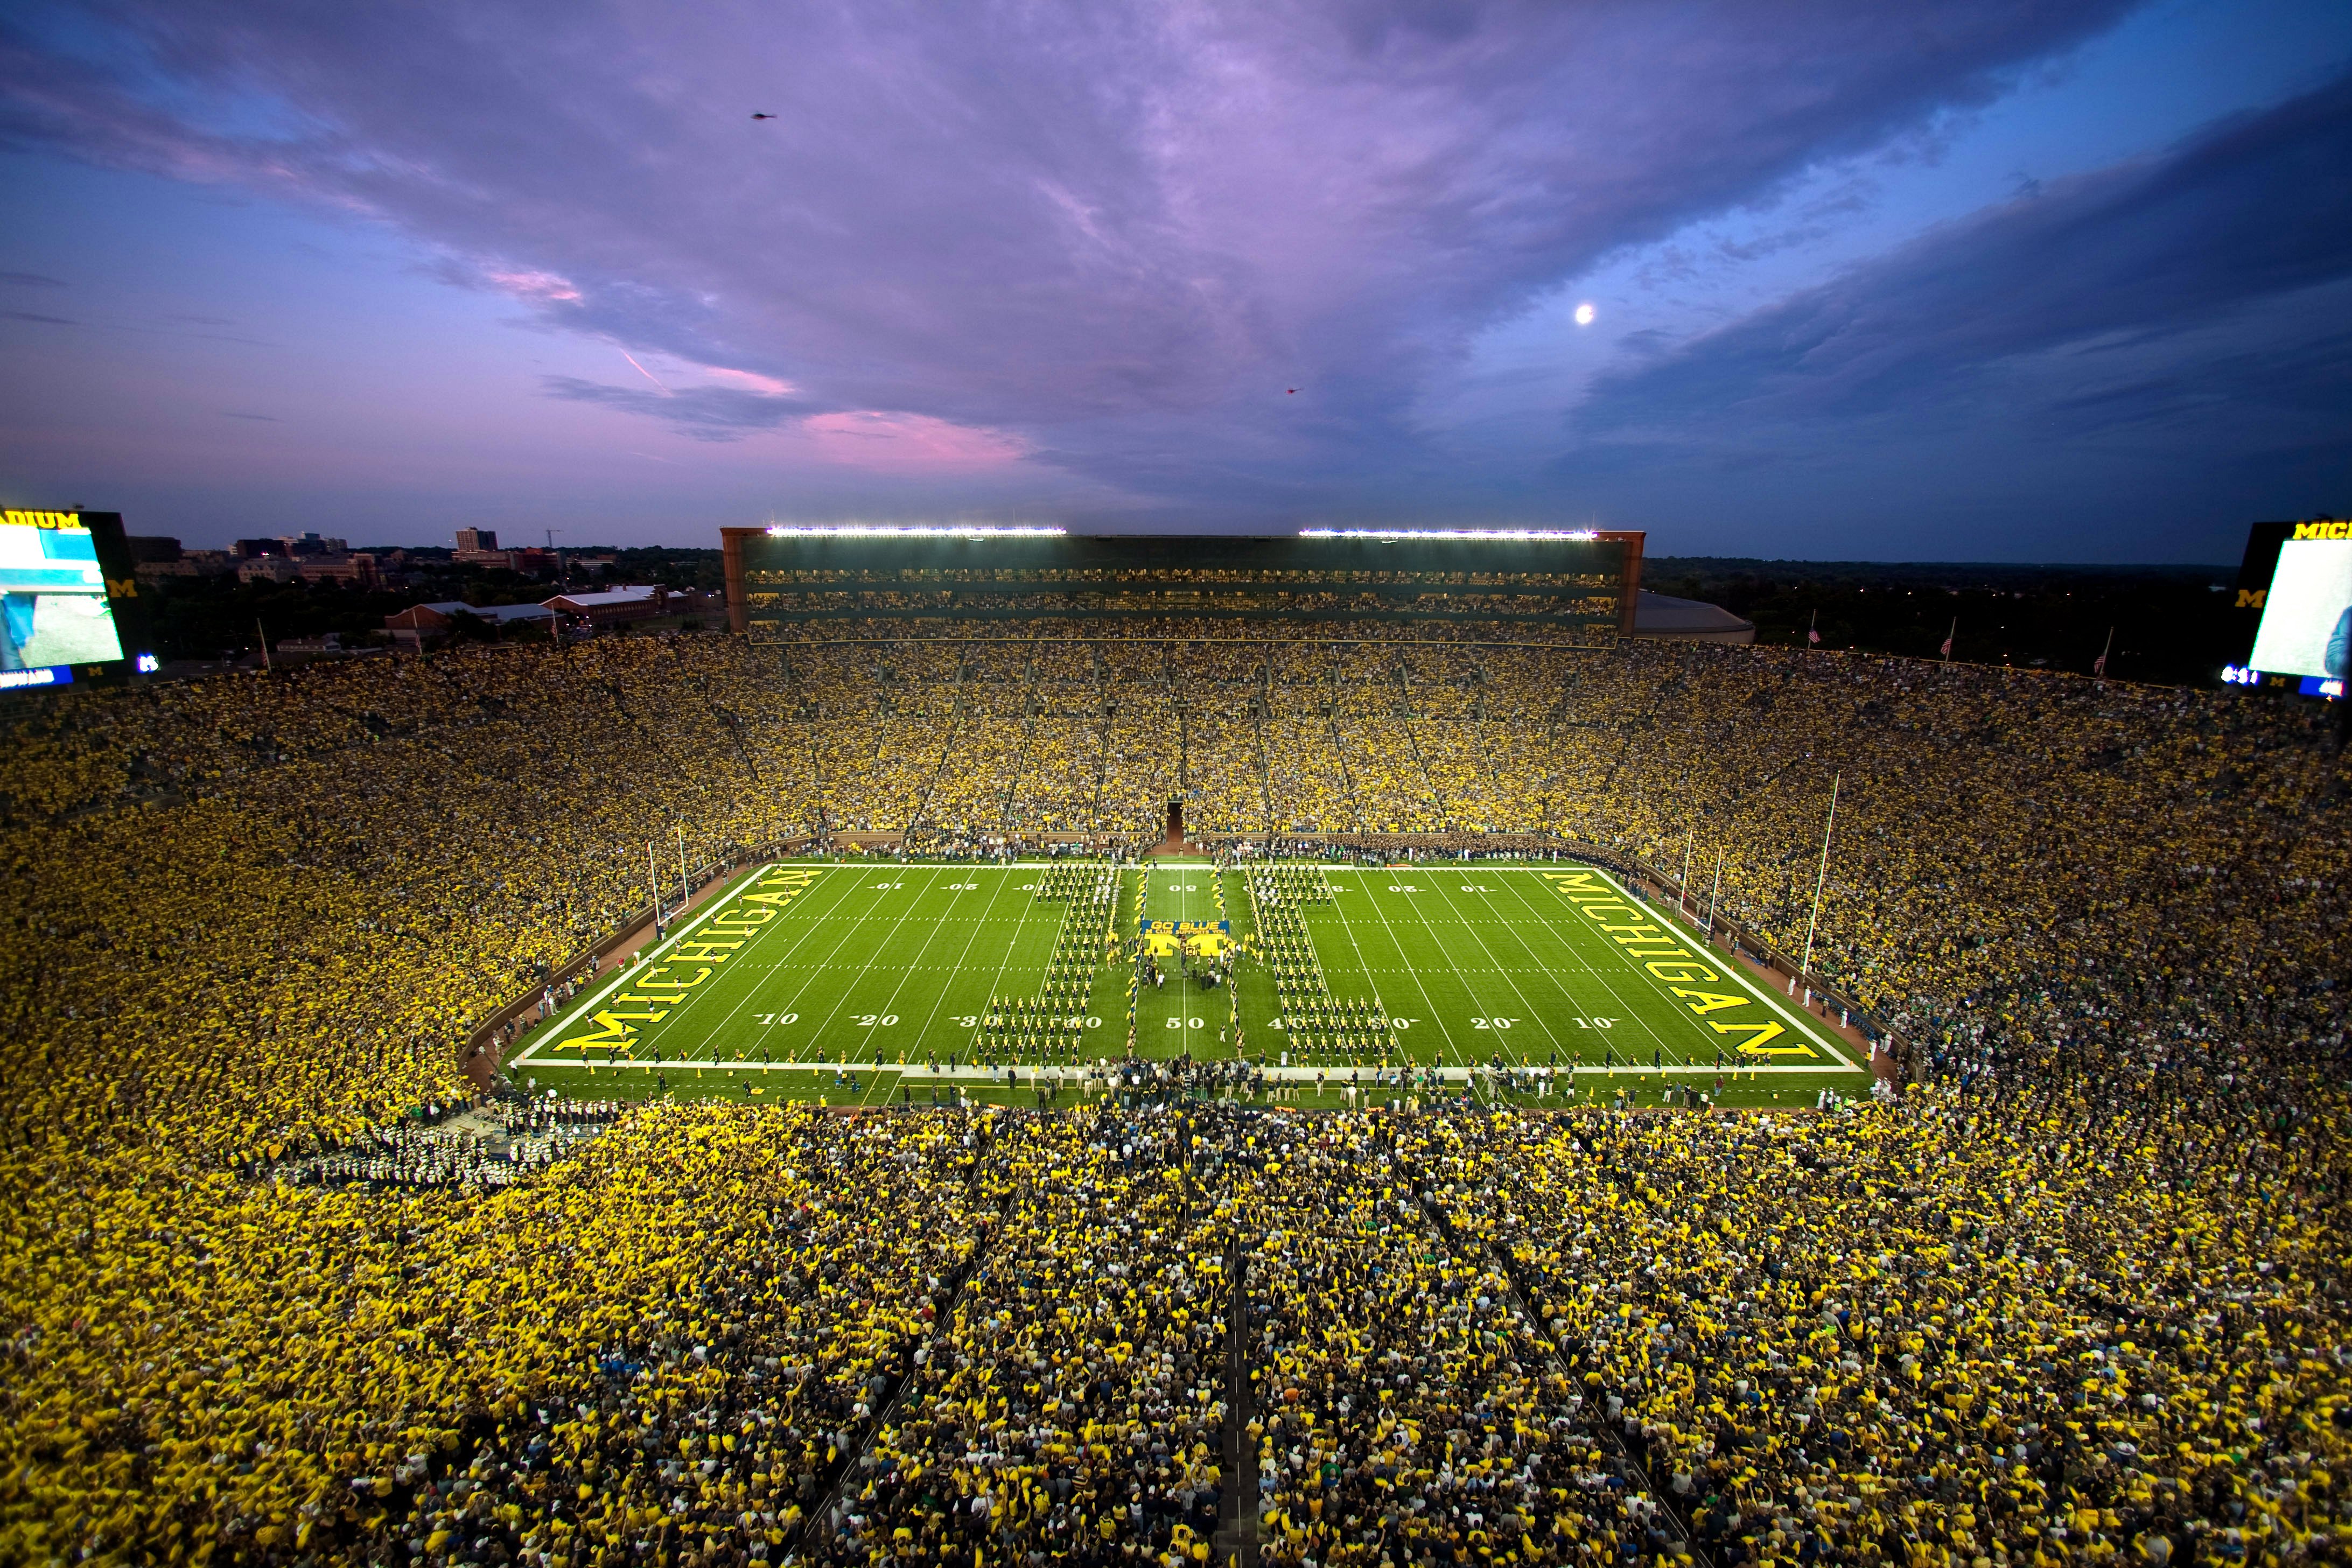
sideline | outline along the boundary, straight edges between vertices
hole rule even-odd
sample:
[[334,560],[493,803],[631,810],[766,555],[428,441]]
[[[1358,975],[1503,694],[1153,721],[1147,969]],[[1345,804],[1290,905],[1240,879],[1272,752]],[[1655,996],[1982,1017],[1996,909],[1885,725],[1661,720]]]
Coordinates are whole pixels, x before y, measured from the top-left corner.
[[[520,1054],[508,1058],[503,1067],[517,1068],[534,1064],[539,1051],[598,1005],[626,981],[632,963],[616,961],[606,984],[549,1023],[542,1023]],[[720,881],[722,891],[685,924],[674,926],[669,933],[649,951],[656,955],[681,941],[734,900],[779,863],[771,862],[746,869],[730,887]],[[646,955],[649,950],[642,944],[632,956]],[[658,966],[658,957],[646,956],[646,964]],[[542,1066],[562,1066],[570,1064],[537,1063]]]
[[[1743,968],[1727,964],[1736,980],[1756,998],[1794,1026],[1806,1037],[1828,1051],[1839,1068],[1824,1069],[1817,1067],[1810,1070],[1841,1070],[1866,1075],[1868,1069],[1850,1058],[1814,1026],[1814,1022],[1789,1009],[1769,988],[1758,986]],[[1696,933],[1696,928],[1685,923],[1677,909],[1633,892],[1621,880],[1603,868],[1593,866],[1592,870],[1617,888],[1625,897],[1636,900],[1640,905],[1656,911],[1666,923],[1681,931],[1685,941],[1696,944],[1704,951],[1713,951],[1716,945]]]

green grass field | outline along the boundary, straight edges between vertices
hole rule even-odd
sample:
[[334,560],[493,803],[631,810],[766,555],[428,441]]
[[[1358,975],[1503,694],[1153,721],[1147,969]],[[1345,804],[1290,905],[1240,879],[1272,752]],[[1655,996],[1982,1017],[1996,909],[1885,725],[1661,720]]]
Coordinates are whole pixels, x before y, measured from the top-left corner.
[[[954,1085],[983,1100],[1029,1101],[1003,1074],[1127,1055],[1229,1059],[1238,1051],[1265,1063],[1307,1103],[1336,1103],[1349,1076],[1408,1063],[1454,1069],[1493,1065],[1576,1067],[1576,1098],[1656,1102],[1667,1087],[1696,1083],[1733,1104],[1810,1105],[1822,1087],[1863,1094],[1870,1079],[1850,1047],[1672,919],[1591,867],[1433,864],[1389,870],[1333,865],[1292,870],[1285,920],[1264,877],[1166,860],[1125,868],[1104,889],[1099,871],[1059,862],[984,866],[842,861],[779,863],[743,877],[631,968],[602,976],[509,1060],[515,1079],[588,1098],[659,1093],[883,1103],[908,1086],[918,1104]],[[1202,984],[1199,964],[1162,959],[1165,984],[1134,987],[1136,939],[1143,921],[1225,921],[1244,949],[1231,986]],[[1261,894],[1267,921],[1304,931],[1323,1000],[1388,1026],[1344,1050],[1294,990],[1286,1005],[1262,957]],[[993,1000],[1002,1027],[975,1061]]]

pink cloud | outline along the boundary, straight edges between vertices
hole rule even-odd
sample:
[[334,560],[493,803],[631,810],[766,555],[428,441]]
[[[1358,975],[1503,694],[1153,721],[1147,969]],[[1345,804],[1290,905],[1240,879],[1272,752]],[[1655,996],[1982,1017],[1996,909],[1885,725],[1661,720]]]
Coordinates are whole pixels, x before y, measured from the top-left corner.
[[814,416],[803,424],[826,458],[849,466],[877,470],[998,467],[1019,460],[1032,450],[1027,442],[1002,431],[958,425],[926,416],[875,410],[851,410]]
[[486,279],[499,289],[520,298],[544,303],[580,301],[583,298],[581,291],[568,279],[557,274],[537,270],[493,270],[485,272]]
[[706,374],[725,383],[769,396],[789,396],[799,390],[793,383],[760,374],[719,365],[704,365],[703,369]]

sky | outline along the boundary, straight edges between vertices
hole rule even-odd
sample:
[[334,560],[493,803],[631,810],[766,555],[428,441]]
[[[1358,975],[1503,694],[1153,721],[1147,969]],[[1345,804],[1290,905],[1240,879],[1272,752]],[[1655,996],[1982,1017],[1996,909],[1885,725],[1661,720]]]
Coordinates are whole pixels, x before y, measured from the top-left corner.
[[730,523],[983,521],[1108,531],[1272,531],[1343,525],[1643,528],[1651,553],[1868,560],[2233,563],[2251,521],[2352,512],[2352,8],[2336,0],[1746,0],[991,3],[295,5],[286,0],[29,1],[0,26],[0,502],[122,510],[128,528],[202,546],[309,528],[366,543],[433,545],[472,525],[521,542],[708,545]]

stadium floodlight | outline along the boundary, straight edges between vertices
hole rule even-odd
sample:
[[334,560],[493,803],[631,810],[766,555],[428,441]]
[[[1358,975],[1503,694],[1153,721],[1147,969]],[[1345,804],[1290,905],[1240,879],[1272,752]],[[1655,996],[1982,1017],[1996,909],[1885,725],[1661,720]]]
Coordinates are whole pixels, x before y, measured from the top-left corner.
[[1333,538],[1391,541],[1432,540],[1571,541],[1589,542],[1598,538],[1598,531],[1496,530],[1465,529],[1397,530],[1364,529],[1308,529],[1299,531],[1299,538]]
[[771,537],[922,538],[955,538],[1060,537],[1067,531],[1059,527],[974,525],[961,526],[898,525],[771,525],[765,531]]

